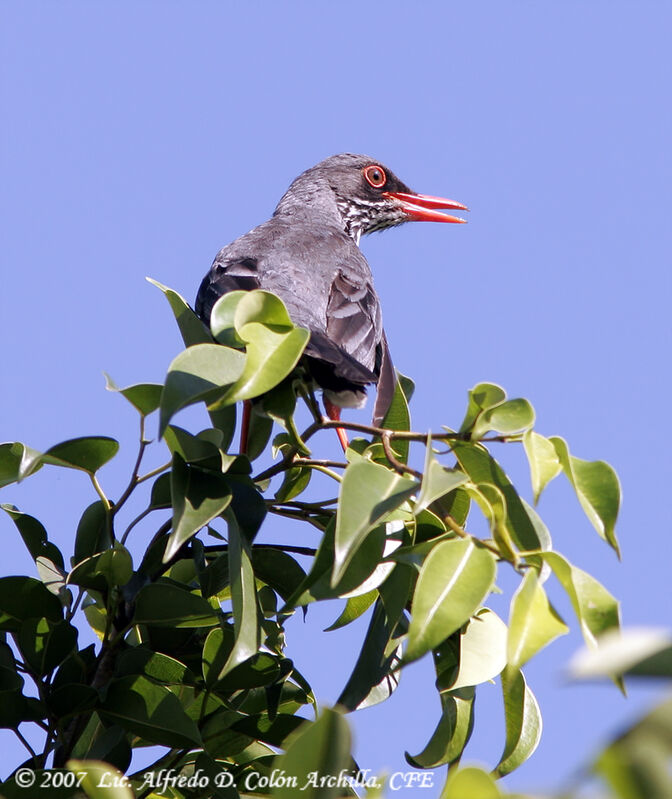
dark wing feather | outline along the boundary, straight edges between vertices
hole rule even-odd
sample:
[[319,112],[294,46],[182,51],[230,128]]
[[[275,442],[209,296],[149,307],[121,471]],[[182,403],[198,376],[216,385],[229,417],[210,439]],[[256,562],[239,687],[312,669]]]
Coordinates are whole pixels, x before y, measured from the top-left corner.
[[209,326],[212,309],[217,300],[224,294],[236,290],[243,290],[247,291],[260,288],[261,284],[257,272],[257,263],[255,259],[250,258],[222,261],[217,258],[210,271],[203,280],[199,289],[196,301],[195,312]]
[[352,357],[371,372],[375,371],[377,350],[383,336],[381,312],[378,299],[372,285],[368,282],[340,271],[332,283],[326,314],[327,326],[327,336],[334,341]]

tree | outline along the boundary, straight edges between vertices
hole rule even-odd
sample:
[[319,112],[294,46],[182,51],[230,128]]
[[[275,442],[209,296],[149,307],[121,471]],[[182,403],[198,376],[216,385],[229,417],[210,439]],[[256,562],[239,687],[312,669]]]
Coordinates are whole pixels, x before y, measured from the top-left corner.
[[[423,751],[406,759],[415,770],[449,766],[445,797],[457,796],[454,781],[476,779],[492,785],[531,756],[541,735],[541,712],[521,669],[535,654],[568,629],[547,598],[544,581],[556,579],[568,595],[587,645],[619,629],[619,603],[598,581],[554,550],[545,523],[520,495],[490,451],[491,442],[522,445],[530,465],[535,501],[550,481],[563,472],[598,534],[618,553],[615,525],[620,499],[619,481],[610,465],[575,458],[563,439],[534,432],[535,411],[526,399],[508,399],[502,387],[483,382],[470,390],[463,424],[434,434],[412,432],[408,405],[414,384],[400,374],[393,401],[381,428],[339,422],[356,435],[342,462],[318,458],[312,449],[317,433],[336,424],[323,419],[299,361],[309,333],[293,325],[280,299],[262,291],[228,293],[216,303],[210,334],[177,293],[157,283],[171,305],[186,347],[171,363],[164,385],[140,384],[116,390],[137,409],[140,419],[139,451],[125,491],[114,501],[107,497],[96,474],[117,452],[118,442],[103,436],[72,439],[40,453],[17,441],[0,446],[0,486],[25,479],[46,464],[82,471],[99,496],[82,514],[68,565],[37,518],[4,504],[36,564],[37,576],[0,577],[1,726],[14,730],[30,753],[23,765],[60,796],[150,796],[155,788],[140,774],[126,774],[134,747],[161,747],[152,772],[166,769],[182,783],[171,785],[174,797],[234,796],[251,791],[293,797],[299,784],[306,796],[351,795],[359,777],[350,753],[347,714],[388,698],[406,665],[424,656],[433,658],[440,718]],[[346,599],[334,630],[369,612],[370,621],[357,663],[334,708],[320,709],[285,640],[284,626],[289,616],[312,602]],[[474,700],[478,684],[500,677],[507,725],[501,755],[491,775],[458,768],[474,724]],[[323,534],[318,549],[257,543],[257,533],[277,514],[317,528]],[[486,606],[499,569],[512,569],[519,577],[507,624]],[[156,413],[169,460],[161,467],[142,474],[148,416]],[[248,455],[238,455],[232,446],[238,401],[255,399]],[[211,426],[195,434],[173,423],[178,410],[205,402]],[[153,538],[144,552],[131,553],[133,529],[156,519]],[[34,751],[18,727],[34,723],[43,731],[43,749]],[[78,629],[84,615],[101,644],[78,648]],[[305,402],[314,419],[301,433],[294,418],[297,401]],[[276,460],[269,468],[254,469],[278,425],[282,429],[271,441]],[[480,513],[490,526],[487,539],[471,534],[473,516]],[[147,492],[144,511],[128,519],[128,499]],[[422,472],[408,464],[411,444],[425,449]],[[16,769],[2,788],[6,796],[23,795]],[[295,556],[311,557],[307,573]],[[306,493],[315,474],[324,480]]]

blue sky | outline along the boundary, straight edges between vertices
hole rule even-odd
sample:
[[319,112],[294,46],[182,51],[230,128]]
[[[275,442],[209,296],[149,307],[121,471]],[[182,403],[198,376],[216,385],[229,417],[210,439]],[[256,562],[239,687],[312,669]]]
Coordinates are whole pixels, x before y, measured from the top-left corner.
[[[119,494],[132,464],[136,421],[121,399],[103,391],[102,369],[122,384],[162,379],[180,343],[164,299],[143,278],[148,274],[192,299],[217,249],[266,218],[294,175],[333,152],[366,152],[386,164],[417,191],[451,197],[470,205],[469,226],[411,225],[362,241],[372,267],[396,366],[418,382],[412,410],[416,430],[460,424],[469,387],[487,379],[534,403],[540,433],[565,435],[576,456],[610,461],[622,478],[624,501],[619,531],[624,556],[621,565],[591,530],[566,486],[555,482],[539,504],[560,552],[596,576],[623,602],[624,623],[670,625],[669,443],[666,404],[670,391],[671,114],[668,92],[672,9],[667,3],[351,3],[142,2],[133,4],[24,1],[1,6],[1,191],[2,242],[0,438],[43,448],[76,435],[109,434],[121,440],[123,457],[100,474],[111,495]],[[581,641],[566,601],[553,595],[574,631],[531,662],[526,673],[544,712],[545,734],[534,758],[506,781],[512,789],[558,788],[606,737],[652,702],[658,690],[634,687],[626,701],[609,686],[568,684],[564,668]],[[412,666],[392,700],[352,717],[359,764],[375,771],[404,769],[403,751],[420,752],[439,717],[429,663]],[[335,701],[355,659],[365,625],[330,634],[319,633],[340,611],[334,604],[291,630],[289,645],[324,703]],[[67,547],[83,505],[96,498],[79,475],[46,470],[23,485],[2,490],[1,499],[43,519],[56,543]],[[495,765],[503,742],[499,688],[483,686],[469,760]],[[34,573],[11,522],[0,517],[4,573]],[[503,455],[511,475],[529,498],[529,480],[521,452]],[[19,756],[8,733],[0,733],[0,741]]]

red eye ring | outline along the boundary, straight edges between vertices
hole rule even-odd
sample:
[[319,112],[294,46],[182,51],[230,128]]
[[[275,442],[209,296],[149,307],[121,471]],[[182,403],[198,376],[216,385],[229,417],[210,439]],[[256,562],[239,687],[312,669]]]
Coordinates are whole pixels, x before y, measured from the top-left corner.
[[382,188],[387,181],[387,177],[382,167],[374,164],[366,167],[363,170],[364,177],[373,188]]

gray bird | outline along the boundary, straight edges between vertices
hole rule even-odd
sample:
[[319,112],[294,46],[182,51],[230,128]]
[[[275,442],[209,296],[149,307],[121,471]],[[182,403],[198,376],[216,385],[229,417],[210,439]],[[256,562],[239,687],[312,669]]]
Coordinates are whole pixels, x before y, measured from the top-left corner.
[[[368,385],[377,385],[377,395],[373,413],[373,424],[380,425],[393,397],[395,378],[371,270],[358,245],[362,235],[411,221],[465,222],[459,218],[442,213],[436,209],[467,209],[465,205],[442,198],[416,194],[386,167],[368,156],[345,153],[328,158],[297,176],[279,202],[271,218],[222,249],[201,284],[196,301],[196,313],[209,326],[213,304],[227,291],[264,289],[281,297],[294,323],[311,331],[303,361],[316,385],[321,388],[328,418],[339,420],[341,407],[363,407]],[[240,450],[245,451],[250,404],[245,406]],[[339,437],[344,448],[348,447],[344,431],[339,428]]]

